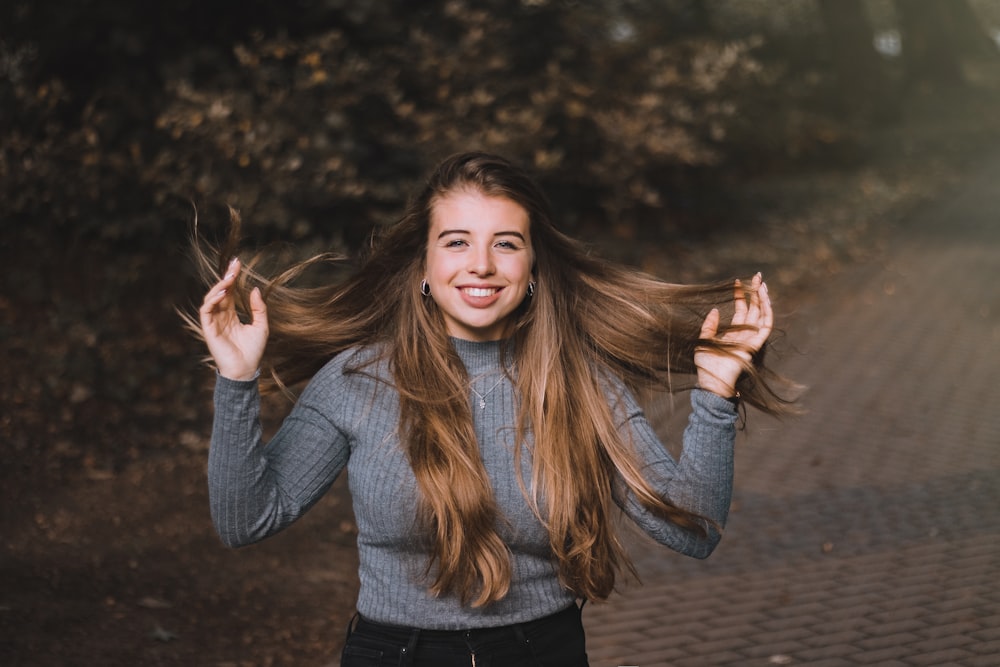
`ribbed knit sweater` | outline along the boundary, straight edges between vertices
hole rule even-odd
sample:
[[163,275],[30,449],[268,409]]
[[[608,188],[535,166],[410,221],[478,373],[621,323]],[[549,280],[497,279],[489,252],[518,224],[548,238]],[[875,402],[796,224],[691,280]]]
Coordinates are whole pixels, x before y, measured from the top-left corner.
[[[515,388],[503,375],[499,344],[452,340],[469,373],[473,388],[484,397],[486,408],[480,408],[480,396],[471,390],[469,396],[480,451],[502,520],[496,527],[510,549],[513,571],[510,592],[504,599],[481,608],[463,606],[456,596],[433,596],[428,590],[426,548],[414,532],[419,490],[398,435],[399,405],[386,362],[377,362],[360,373],[344,373],[372,356],[371,349],[338,354],[311,380],[273,438],[265,444],[259,418],[260,398],[256,381],[234,381],[218,376],[215,391],[215,415],[208,467],[211,513],[217,530],[225,545],[240,546],[256,542],[287,527],[319,500],[346,466],[358,532],[360,590],[356,608],[365,617],[378,622],[429,629],[459,629],[496,626],[533,620],[566,608],[575,597],[561,585],[550,552],[548,534],[523,498],[514,467]],[[676,461],[657,437],[634,398],[622,387],[616,388],[623,398],[614,405],[622,429],[628,429],[648,481],[673,503],[724,525],[731,499],[736,411],[730,402],[709,392],[692,391],[693,410],[683,437],[683,453]],[[650,514],[629,495],[620,501],[624,512],[655,540],[679,552],[699,558],[707,557],[719,540],[717,531],[702,539]],[[525,443],[520,472],[526,484],[530,481],[530,443]]]

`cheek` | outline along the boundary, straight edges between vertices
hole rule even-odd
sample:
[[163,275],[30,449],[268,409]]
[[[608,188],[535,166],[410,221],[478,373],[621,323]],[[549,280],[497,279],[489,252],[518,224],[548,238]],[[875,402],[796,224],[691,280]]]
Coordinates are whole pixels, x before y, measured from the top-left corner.
[[428,250],[425,256],[424,272],[428,277],[437,273],[440,262],[438,255],[434,250]]
[[523,258],[518,260],[515,264],[511,266],[510,271],[512,276],[517,276],[522,282],[527,282],[533,279],[532,277],[533,271],[532,272],[533,263],[530,258]]
[[443,281],[448,280],[455,271],[455,263],[452,257],[446,254],[436,253],[429,253],[426,261],[425,270],[428,280],[435,281]]

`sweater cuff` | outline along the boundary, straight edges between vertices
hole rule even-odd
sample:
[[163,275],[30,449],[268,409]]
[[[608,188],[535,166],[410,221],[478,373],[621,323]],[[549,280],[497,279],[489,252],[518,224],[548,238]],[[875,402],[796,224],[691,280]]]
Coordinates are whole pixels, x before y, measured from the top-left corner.
[[248,394],[257,394],[258,386],[259,370],[252,379],[246,380],[237,380],[231,379],[216,373],[216,381],[214,389],[214,396],[216,404],[227,402],[236,402],[240,401],[242,397]]
[[216,369],[216,379],[217,383],[227,383],[239,386],[240,385],[248,385],[253,384],[255,386],[261,374],[260,369],[257,369],[252,378],[245,380],[235,380],[222,375]]
[[728,423],[732,423],[738,415],[737,404],[733,401],[706,390],[696,388],[691,391],[691,403],[694,410],[702,414],[710,421],[716,421]]

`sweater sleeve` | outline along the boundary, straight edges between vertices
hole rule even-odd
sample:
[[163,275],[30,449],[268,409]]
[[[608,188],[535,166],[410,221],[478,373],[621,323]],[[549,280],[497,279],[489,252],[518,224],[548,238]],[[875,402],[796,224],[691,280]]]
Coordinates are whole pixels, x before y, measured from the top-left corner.
[[217,376],[214,395],[215,413],[208,462],[208,481],[211,515],[218,534],[226,545],[236,547],[256,542],[287,527],[321,498],[345,466],[349,455],[349,441],[331,419],[329,373],[313,379],[269,443],[263,441],[260,420],[260,396],[256,380],[239,382]]
[[[727,518],[731,501],[733,486],[736,409],[731,402],[710,392],[694,389],[691,394],[692,411],[683,435],[683,448],[679,460],[675,460],[663,444],[632,397],[626,395],[627,427],[641,462],[646,480],[666,499],[676,506],[723,526]],[[631,491],[627,491],[621,504],[626,514],[654,540],[683,554],[702,559],[711,554],[721,538],[719,530],[706,522],[707,536],[702,537],[654,514],[640,504]]]

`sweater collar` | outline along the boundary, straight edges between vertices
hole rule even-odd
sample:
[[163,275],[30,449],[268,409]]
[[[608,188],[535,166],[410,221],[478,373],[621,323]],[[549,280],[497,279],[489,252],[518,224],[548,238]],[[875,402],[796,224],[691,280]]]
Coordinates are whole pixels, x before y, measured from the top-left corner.
[[[500,358],[501,353],[505,347],[505,341],[488,341],[480,342],[451,337],[451,342],[470,375],[492,371],[503,365]],[[508,361],[512,361],[512,350],[507,350]]]

